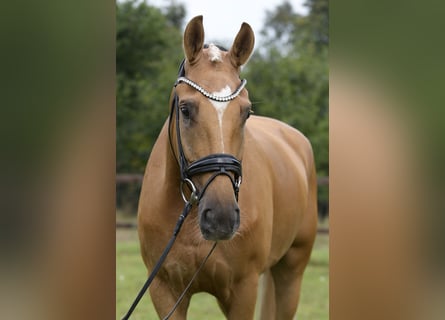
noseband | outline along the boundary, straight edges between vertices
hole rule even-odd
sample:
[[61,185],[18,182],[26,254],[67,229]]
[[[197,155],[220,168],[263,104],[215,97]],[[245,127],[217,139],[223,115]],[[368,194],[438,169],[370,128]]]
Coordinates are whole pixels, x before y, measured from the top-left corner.
[[[199,202],[203,196],[207,188],[214,179],[220,175],[225,175],[230,179],[235,193],[236,200],[238,200],[239,186],[240,188],[242,173],[242,162],[232,155],[219,153],[206,156],[191,163],[188,162],[185,156],[182,144],[179,122],[179,99],[175,91],[174,93],[170,112],[169,123],[169,140],[172,151],[179,163],[181,178],[181,184],[180,191],[185,202]],[[208,92],[198,84],[185,77],[184,61],[180,64],[178,78],[174,85],[175,89],[179,83],[185,83],[199,92],[209,99],[220,102],[226,102],[235,99],[243,89],[247,82],[244,78],[240,85],[232,94],[223,97],[217,96]],[[193,176],[206,173],[213,173],[200,191],[196,187],[192,180]],[[176,132],[179,154],[177,159],[172,143],[171,132],[172,119],[175,112],[176,119]],[[183,188],[185,183],[192,193],[189,200],[186,198]]]

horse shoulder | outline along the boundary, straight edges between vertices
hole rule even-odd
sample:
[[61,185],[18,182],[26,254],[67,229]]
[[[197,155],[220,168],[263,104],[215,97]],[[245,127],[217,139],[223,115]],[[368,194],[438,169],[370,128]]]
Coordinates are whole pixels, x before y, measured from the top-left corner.
[[314,165],[314,158],[311,144],[307,138],[298,130],[280,121],[270,118],[256,116],[252,118],[249,129],[251,138],[250,139],[254,141],[255,147],[263,149],[264,156],[275,164],[282,163],[281,159],[287,158],[293,161],[288,165],[294,165],[298,162],[302,162],[305,172],[312,172]]
[[262,117],[253,117],[247,129],[246,150],[255,155],[250,158],[249,164],[253,165],[256,171],[262,174],[251,177],[249,187],[252,191],[261,194],[261,208],[268,208],[259,214],[265,222],[263,226],[269,249],[268,265],[272,264],[281,258],[295,239],[307,210],[309,195],[313,190],[312,186],[314,181],[315,173],[314,160],[311,145],[308,139],[299,131],[278,120]]

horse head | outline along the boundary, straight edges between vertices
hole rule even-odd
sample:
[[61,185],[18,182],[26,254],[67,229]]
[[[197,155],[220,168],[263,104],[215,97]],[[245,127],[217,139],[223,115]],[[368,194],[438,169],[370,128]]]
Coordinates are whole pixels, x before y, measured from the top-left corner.
[[201,15],[192,19],[185,28],[183,45],[185,56],[183,76],[178,78],[174,91],[173,105],[176,105],[176,121],[175,152],[182,160],[181,170],[190,174],[191,183],[200,191],[198,210],[199,224],[203,237],[208,240],[224,240],[232,238],[240,224],[240,211],[237,201],[238,188],[241,181],[241,164],[243,153],[245,123],[251,112],[251,106],[245,86],[245,80],[239,79],[240,67],[246,63],[252,52],[254,44],[254,35],[250,25],[243,23],[230,49],[226,51],[212,44],[204,47],[204,31]]

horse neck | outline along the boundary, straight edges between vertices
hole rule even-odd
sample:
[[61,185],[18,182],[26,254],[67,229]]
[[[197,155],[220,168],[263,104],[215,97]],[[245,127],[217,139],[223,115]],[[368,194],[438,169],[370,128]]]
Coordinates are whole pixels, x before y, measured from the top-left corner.
[[[167,122],[165,127],[163,143],[163,158],[165,161],[165,170],[164,175],[165,183],[166,187],[175,189],[179,188],[181,177],[179,165],[177,157],[178,157],[177,141],[176,134],[176,121],[173,114],[173,119],[171,125],[171,145],[169,139],[168,130],[170,129]],[[173,146],[174,152],[172,149]]]

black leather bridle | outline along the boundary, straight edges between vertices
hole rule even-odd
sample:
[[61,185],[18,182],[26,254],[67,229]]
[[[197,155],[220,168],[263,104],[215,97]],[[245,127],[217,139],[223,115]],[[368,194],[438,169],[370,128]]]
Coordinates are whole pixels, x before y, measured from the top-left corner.
[[[190,199],[199,202],[203,196],[207,188],[214,179],[220,175],[225,175],[230,179],[235,193],[236,200],[238,200],[239,189],[242,179],[242,162],[232,155],[220,153],[208,155],[191,163],[188,162],[185,156],[182,144],[180,129],[179,104],[179,96],[174,91],[169,120],[169,140],[172,151],[179,164],[181,177],[181,184],[180,188],[181,194],[185,202],[189,201],[184,194],[183,187],[185,183],[192,193]],[[231,95],[223,97],[216,96],[208,92],[199,85],[185,77],[184,60],[179,67],[178,78],[174,86],[175,87],[182,82],[187,84],[195,89],[208,98],[215,101],[222,102],[230,101],[237,97],[247,82],[244,78],[240,85]],[[205,173],[213,173],[204,185],[201,190],[198,190],[192,180],[193,176],[199,175]],[[176,128],[176,134],[178,150],[178,155],[175,154],[171,134],[173,116],[175,116]]]

